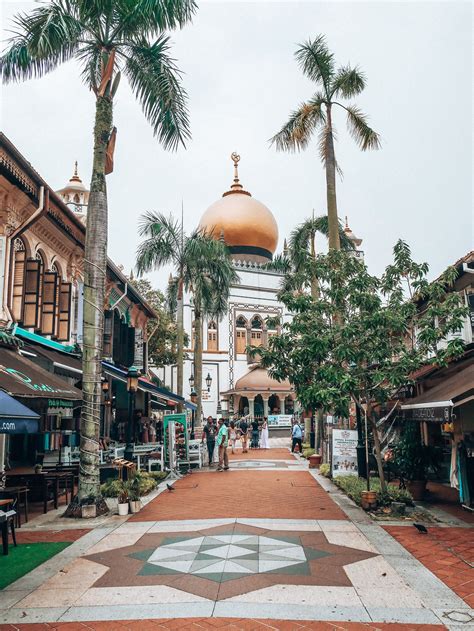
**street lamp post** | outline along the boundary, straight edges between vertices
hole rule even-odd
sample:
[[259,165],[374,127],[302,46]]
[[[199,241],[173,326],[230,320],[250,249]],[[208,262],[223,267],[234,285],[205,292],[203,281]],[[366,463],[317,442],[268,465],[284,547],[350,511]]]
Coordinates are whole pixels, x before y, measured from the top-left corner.
[[205,380],[206,385],[207,387],[207,391],[210,392],[210,390],[212,383],[212,378],[209,372]]
[[[195,439],[195,409],[192,409],[191,420],[191,428],[190,439],[193,440]],[[190,399],[193,404],[195,404],[197,399],[197,394],[192,387],[190,395]],[[194,379],[193,381],[193,386],[194,384]],[[190,381],[191,383],[191,379],[190,377]]]
[[140,374],[139,370],[135,366],[131,366],[128,370],[127,377],[128,405],[129,403],[128,415],[127,430],[126,443],[127,441],[124,457],[127,460],[132,461],[133,457],[133,446],[132,442],[133,422],[133,418],[135,403],[135,397],[138,386],[138,382]]

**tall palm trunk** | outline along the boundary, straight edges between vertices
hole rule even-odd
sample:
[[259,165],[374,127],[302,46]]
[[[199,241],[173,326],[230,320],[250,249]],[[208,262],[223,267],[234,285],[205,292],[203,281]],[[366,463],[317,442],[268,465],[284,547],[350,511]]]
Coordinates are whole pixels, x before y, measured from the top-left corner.
[[331,105],[327,105],[327,112],[326,149],[326,173],[327,195],[327,206],[329,229],[329,249],[340,250],[339,226],[337,208],[336,187],[336,164],[333,133],[332,122]]
[[195,385],[197,397],[196,402],[197,406],[196,413],[196,418],[197,426],[201,426],[202,410],[202,375],[203,353],[202,324],[202,313],[199,302],[195,300],[195,319],[194,317],[195,325],[194,352],[194,371]]
[[99,461],[100,416],[104,310],[107,260],[107,218],[108,212],[105,173],[106,149],[112,126],[112,103],[110,99],[98,96],[96,102],[94,137],[94,158],[87,217],[84,269],[83,380],[83,400],[81,418],[79,500],[89,496],[96,498],[100,495]]
[[[183,396],[183,373],[184,351],[184,326],[183,321],[184,309],[183,280],[181,275],[178,282],[177,305],[177,393],[179,396]],[[178,406],[178,411],[182,413],[183,407],[181,402]]]
[[[317,276],[313,273],[311,277],[311,296],[313,300],[317,300],[319,297],[319,282]],[[311,235],[311,243],[310,248],[311,258],[314,262],[316,258],[315,238],[315,234],[314,231]]]

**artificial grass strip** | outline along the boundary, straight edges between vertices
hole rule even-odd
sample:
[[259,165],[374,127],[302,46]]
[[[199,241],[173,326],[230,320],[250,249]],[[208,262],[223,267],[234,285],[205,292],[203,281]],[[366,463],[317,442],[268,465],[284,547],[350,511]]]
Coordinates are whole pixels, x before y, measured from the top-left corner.
[[9,547],[9,554],[5,556],[0,553],[0,589],[4,588],[31,571],[49,559],[69,546],[71,542],[40,542],[36,543],[20,544],[15,548],[12,543]]

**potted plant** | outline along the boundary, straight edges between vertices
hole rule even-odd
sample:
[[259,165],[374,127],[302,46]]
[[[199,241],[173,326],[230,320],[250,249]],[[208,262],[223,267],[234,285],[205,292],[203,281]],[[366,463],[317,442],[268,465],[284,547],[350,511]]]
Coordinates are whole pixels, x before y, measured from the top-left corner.
[[134,476],[127,486],[128,490],[128,494],[130,509],[131,514],[138,513],[141,508],[140,493],[140,480],[138,476]]
[[319,468],[322,458],[321,454],[315,453],[308,457],[309,463],[309,468]]
[[129,497],[127,489],[124,484],[122,488],[119,492],[118,497],[118,514],[122,516],[128,515],[129,509]]
[[395,446],[393,452],[393,465],[402,485],[404,483],[414,500],[422,500],[426,489],[429,470],[438,470],[438,464],[436,458],[436,451],[432,446],[422,445],[419,426],[413,423],[406,426],[401,437]]

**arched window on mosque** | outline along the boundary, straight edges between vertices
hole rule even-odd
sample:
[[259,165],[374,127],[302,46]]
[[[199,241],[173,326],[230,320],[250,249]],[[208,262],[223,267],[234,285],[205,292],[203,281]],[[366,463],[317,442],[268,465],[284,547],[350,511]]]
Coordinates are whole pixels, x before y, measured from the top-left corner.
[[217,323],[214,321],[210,321],[208,324],[207,347],[207,351],[218,351],[218,332]]
[[255,347],[262,346],[263,342],[263,322],[260,316],[254,316],[251,321],[250,341],[250,345]]
[[247,344],[247,320],[242,316],[237,316],[235,324],[235,350],[236,354],[244,354]]
[[21,322],[22,318],[23,300],[25,273],[26,250],[24,242],[21,238],[15,238],[13,245],[13,275],[12,300],[11,304],[13,317],[16,322]]

